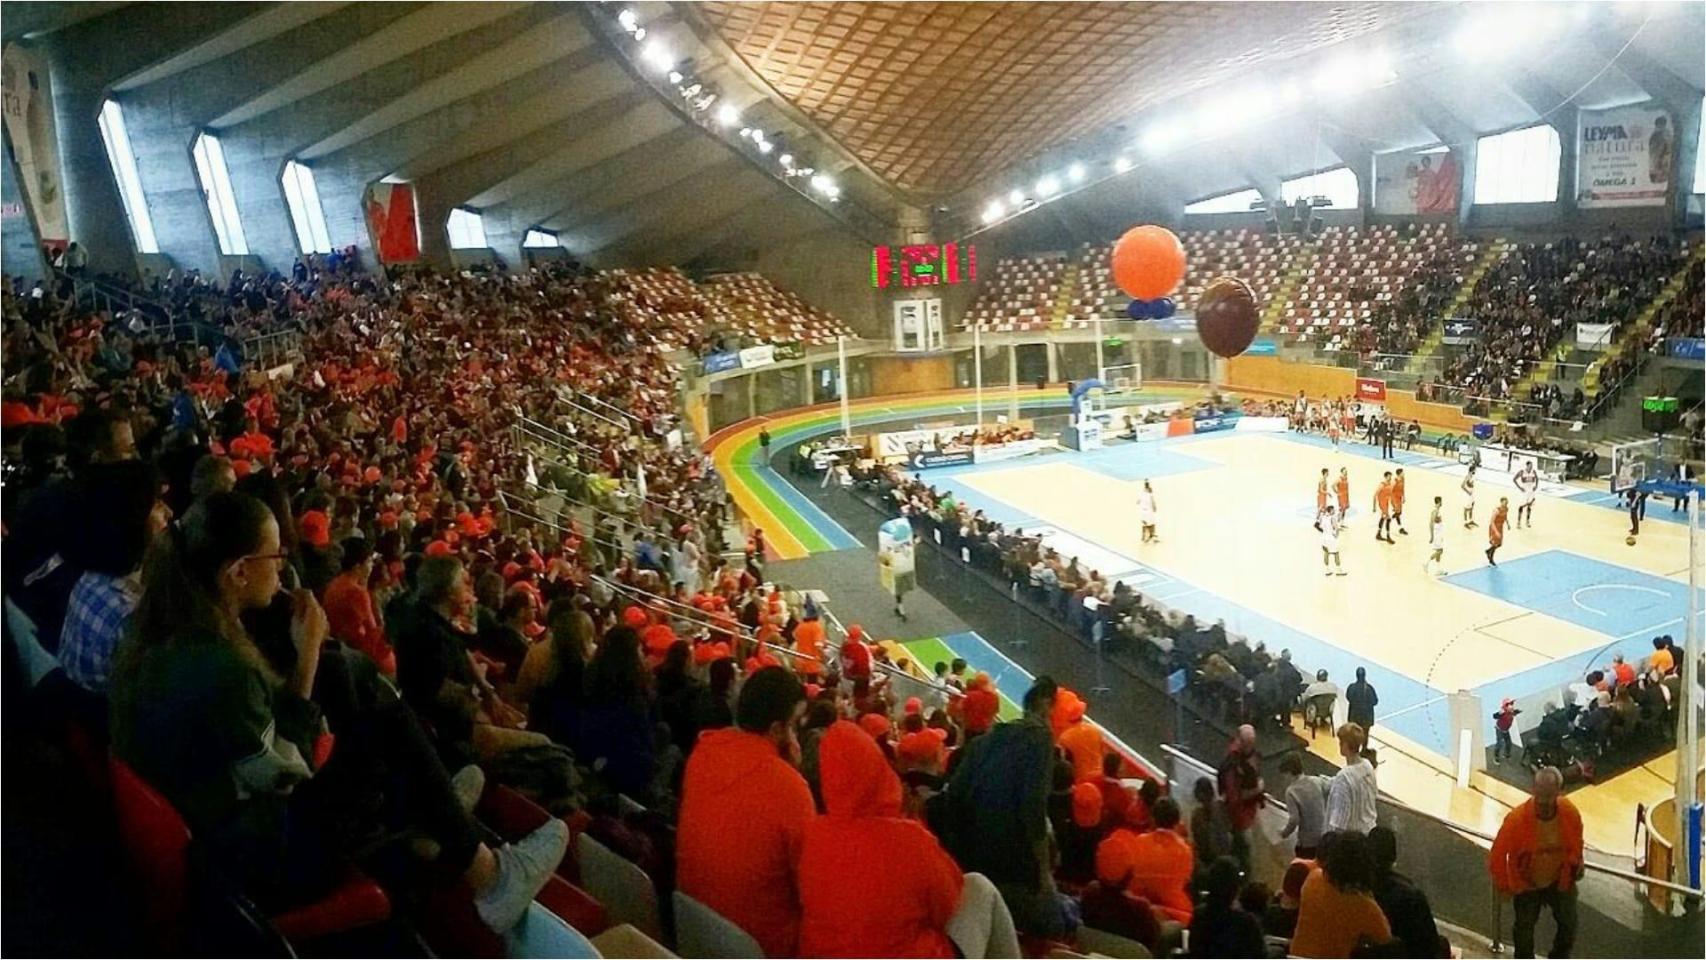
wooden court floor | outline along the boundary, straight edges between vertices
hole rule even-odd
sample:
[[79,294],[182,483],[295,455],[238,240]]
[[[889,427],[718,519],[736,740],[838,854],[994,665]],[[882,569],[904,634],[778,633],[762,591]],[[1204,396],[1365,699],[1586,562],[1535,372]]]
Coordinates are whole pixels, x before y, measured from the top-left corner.
[[[1687,527],[1648,519],[1636,546],[1624,545],[1629,520],[1623,512],[1542,494],[1533,529],[1509,529],[1494,572],[1484,559],[1488,523],[1500,495],[1515,499],[1515,490],[1482,480],[1473,530],[1461,526],[1460,467],[1408,457],[1405,535],[1393,547],[1376,541],[1372,500],[1383,471],[1394,468],[1366,447],[1335,449],[1288,436],[1226,433],[978,468],[942,479],[975,506],[990,506],[998,517],[1053,528],[1105,548],[1174,583],[1165,602],[1277,647],[1289,644],[1302,667],[1327,666],[1342,687],[1356,665],[1366,665],[1382,697],[1376,731],[1394,765],[1383,771],[1382,786],[1401,799],[1473,825],[1492,826],[1521,793],[1483,776],[1467,791],[1455,788],[1443,752],[1445,693],[1473,689],[1484,697],[1517,696],[1579,678],[1585,664],[1607,665],[1616,649],[1635,661],[1665,617],[1646,612],[1656,593],[1685,593]],[[1592,838],[1625,852],[1635,803],[1656,800],[1668,792],[1669,761],[1648,765],[1666,777],[1639,768],[1580,796],[1595,815]],[[1348,576],[1324,577],[1319,535],[1312,527],[1320,468],[1350,472],[1352,513],[1340,546]],[[1428,511],[1436,494],[1444,498],[1447,579],[1425,575]],[[1135,503],[1144,478],[1153,484],[1159,509],[1160,543],[1141,544]],[[1679,620],[1657,631],[1683,636]],[[1648,513],[1670,509],[1654,500]]]

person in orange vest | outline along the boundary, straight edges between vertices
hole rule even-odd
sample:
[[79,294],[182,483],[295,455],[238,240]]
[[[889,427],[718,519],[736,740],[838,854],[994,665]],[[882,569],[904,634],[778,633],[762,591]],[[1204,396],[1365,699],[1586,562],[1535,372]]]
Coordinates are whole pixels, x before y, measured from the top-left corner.
[[1573,946],[1577,923],[1577,883],[1584,873],[1582,816],[1569,800],[1561,795],[1563,777],[1557,768],[1548,766],[1536,771],[1532,798],[1508,812],[1489,852],[1488,867],[1497,891],[1514,899],[1513,942],[1516,957],[1534,957],[1534,932],[1542,909],[1550,908],[1557,928],[1548,957],[1568,957]]

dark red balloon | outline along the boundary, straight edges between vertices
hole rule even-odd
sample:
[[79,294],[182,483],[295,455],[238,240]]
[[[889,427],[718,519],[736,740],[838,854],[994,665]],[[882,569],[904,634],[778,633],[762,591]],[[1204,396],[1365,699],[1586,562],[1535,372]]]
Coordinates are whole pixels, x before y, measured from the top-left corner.
[[1254,339],[1260,325],[1260,314],[1253,291],[1243,280],[1224,276],[1213,279],[1206,285],[1199,298],[1195,316],[1199,339],[1209,351],[1223,358],[1232,358],[1244,352]]

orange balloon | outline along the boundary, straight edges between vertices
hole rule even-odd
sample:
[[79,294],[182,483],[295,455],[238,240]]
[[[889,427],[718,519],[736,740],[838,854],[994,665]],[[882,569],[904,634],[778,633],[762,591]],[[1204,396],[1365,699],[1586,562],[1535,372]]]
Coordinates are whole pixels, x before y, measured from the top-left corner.
[[1115,282],[1126,294],[1138,300],[1151,300],[1166,296],[1177,288],[1185,273],[1187,256],[1179,239],[1167,228],[1145,224],[1129,230],[1115,243],[1110,263]]

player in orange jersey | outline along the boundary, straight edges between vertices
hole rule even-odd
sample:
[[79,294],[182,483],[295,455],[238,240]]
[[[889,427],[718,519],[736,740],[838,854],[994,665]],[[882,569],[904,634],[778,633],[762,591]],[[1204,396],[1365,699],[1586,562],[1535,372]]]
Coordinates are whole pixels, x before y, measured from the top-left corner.
[[1393,506],[1393,520],[1401,535],[1407,535],[1402,516],[1405,500],[1405,476],[1402,468],[1396,468],[1394,477],[1392,502]]
[[1390,532],[1392,517],[1393,495],[1393,480],[1391,471],[1383,473],[1383,477],[1374,495],[1374,505],[1379,517],[1377,528],[1376,540],[1394,544]]
[[1486,556],[1490,565],[1497,566],[1494,556],[1496,550],[1502,545],[1509,511],[1508,498],[1501,497],[1488,529],[1489,537],[1489,546],[1486,551]]
[[1341,525],[1348,525],[1348,510],[1350,503],[1350,489],[1347,468],[1341,467],[1340,473],[1335,485],[1335,492]]
[[1317,508],[1316,516],[1317,520],[1326,511],[1329,497],[1330,475],[1328,468],[1322,468],[1321,475],[1318,485],[1316,502]]

